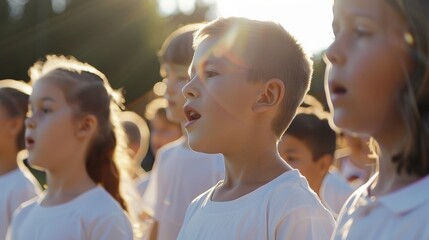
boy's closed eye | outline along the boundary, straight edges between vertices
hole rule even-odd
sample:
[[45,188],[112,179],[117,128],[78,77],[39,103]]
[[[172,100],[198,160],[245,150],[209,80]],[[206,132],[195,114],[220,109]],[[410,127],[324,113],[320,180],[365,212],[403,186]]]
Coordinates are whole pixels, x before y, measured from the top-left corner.
[[52,109],[45,107],[43,107],[40,109],[41,111],[42,112],[45,114],[52,112]]
[[41,108],[36,108],[31,111],[30,114],[32,114],[27,117],[29,117],[34,115],[34,114],[38,115],[43,114],[48,114],[52,112],[52,109],[51,108],[43,107],[39,107]]
[[205,72],[205,78],[211,78],[216,76],[219,74],[217,72],[208,70],[208,71]]

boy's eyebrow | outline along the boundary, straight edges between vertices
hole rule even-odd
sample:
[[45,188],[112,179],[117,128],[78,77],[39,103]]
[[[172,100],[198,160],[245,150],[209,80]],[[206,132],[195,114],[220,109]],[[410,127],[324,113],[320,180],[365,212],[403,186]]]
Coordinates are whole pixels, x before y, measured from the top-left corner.
[[208,58],[204,59],[204,61],[200,62],[197,67],[202,68],[207,67],[209,65],[211,66],[222,67],[224,64],[225,66],[224,61],[223,61],[219,59]]
[[201,61],[196,62],[193,60],[189,66],[188,70],[188,74],[192,79],[192,76],[198,71],[195,69],[199,69],[205,67],[207,64],[207,60],[205,59],[203,60],[199,60]]
[[[50,97],[43,97],[39,99],[38,102],[47,102],[45,101],[52,102],[56,102],[54,98]],[[32,103],[33,102],[31,98],[29,98],[29,103]]]
[[204,63],[205,66],[210,65],[214,65],[218,66],[220,65],[224,65],[224,61],[220,60],[222,59],[213,58],[215,59],[211,58],[207,58],[205,62]]

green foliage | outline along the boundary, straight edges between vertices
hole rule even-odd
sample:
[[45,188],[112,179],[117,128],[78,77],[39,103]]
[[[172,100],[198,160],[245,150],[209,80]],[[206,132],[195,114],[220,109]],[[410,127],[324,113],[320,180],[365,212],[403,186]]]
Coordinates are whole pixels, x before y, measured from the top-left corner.
[[0,1],[0,78],[10,78],[28,80],[27,69],[38,59],[42,58],[47,54],[57,54],[72,55],[82,61],[90,63],[106,74],[114,88],[124,87],[126,100],[130,102],[151,89],[154,83],[159,80],[159,66],[156,55],[165,35],[161,30],[166,22],[157,15],[157,6],[155,0],[72,0],[63,13],[57,13],[53,12],[50,0],[29,1],[21,18],[16,20],[5,13],[8,8],[5,0]]

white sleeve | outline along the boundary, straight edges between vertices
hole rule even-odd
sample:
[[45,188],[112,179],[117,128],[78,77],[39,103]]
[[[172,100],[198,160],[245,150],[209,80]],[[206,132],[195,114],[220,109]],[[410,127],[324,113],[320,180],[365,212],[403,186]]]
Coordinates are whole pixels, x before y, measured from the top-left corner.
[[298,209],[284,218],[279,223],[275,230],[275,235],[274,239],[278,240],[289,239],[312,240],[329,240],[332,234],[335,224],[333,217],[326,211],[322,211],[319,209]]
[[115,240],[119,239],[124,240],[133,240],[133,232],[131,224],[129,220],[125,214],[113,214],[99,220],[95,222],[93,229],[90,229],[90,234],[89,239],[111,240]]

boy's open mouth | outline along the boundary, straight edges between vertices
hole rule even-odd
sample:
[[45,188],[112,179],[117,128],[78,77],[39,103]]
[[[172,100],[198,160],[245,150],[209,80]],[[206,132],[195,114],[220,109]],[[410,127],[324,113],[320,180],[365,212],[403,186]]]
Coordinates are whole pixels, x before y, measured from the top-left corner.
[[185,106],[184,109],[185,114],[188,120],[189,121],[193,121],[198,119],[202,116],[199,113],[190,107],[189,106]]
[[35,143],[34,139],[30,137],[26,137],[25,142],[26,148],[28,149],[32,148],[32,147],[34,144]]

